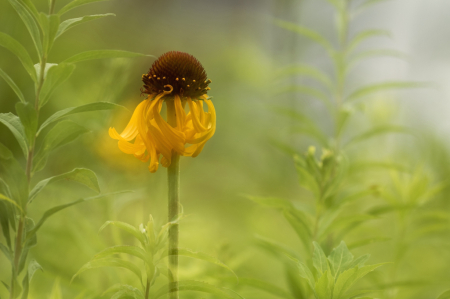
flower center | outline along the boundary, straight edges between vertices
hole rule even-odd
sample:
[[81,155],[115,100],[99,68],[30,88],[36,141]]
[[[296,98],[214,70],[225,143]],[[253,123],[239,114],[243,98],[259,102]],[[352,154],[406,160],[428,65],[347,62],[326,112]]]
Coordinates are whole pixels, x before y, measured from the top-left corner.
[[211,89],[207,86],[212,82],[207,77],[205,70],[199,61],[193,56],[187,53],[176,51],[170,51],[160,56],[152,65],[148,73],[143,75],[142,78],[144,85],[141,89],[142,93],[150,94],[161,93],[165,91],[165,86],[170,85],[173,89],[172,94],[184,97],[197,98],[206,93]]

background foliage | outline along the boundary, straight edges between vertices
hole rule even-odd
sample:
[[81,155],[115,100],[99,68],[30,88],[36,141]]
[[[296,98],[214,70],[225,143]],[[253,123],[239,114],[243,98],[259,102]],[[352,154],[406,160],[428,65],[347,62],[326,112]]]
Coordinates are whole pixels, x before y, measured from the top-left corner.
[[[343,239],[354,257],[371,254],[368,264],[386,263],[357,283],[352,290],[380,290],[363,296],[378,298],[435,298],[449,288],[449,217],[448,190],[449,149],[445,138],[449,124],[445,118],[448,93],[444,84],[447,77],[448,46],[442,37],[446,34],[445,1],[321,1],[317,0],[281,1],[107,1],[81,6],[64,14],[62,20],[88,15],[110,14],[72,28],[55,40],[48,63],[59,63],[78,53],[91,50],[117,49],[157,56],[169,50],[179,50],[193,54],[201,61],[213,82],[211,93],[218,115],[218,130],[197,159],[182,159],[182,199],[186,216],[181,223],[181,246],[214,254],[240,277],[240,283],[223,267],[182,257],[180,276],[184,279],[197,279],[233,289],[246,298],[314,298],[296,265],[285,253],[309,267],[318,279],[313,263],[313,241],[319,242],[327,257]],[[34,176],[32,183],[81,167],[93,170],[97,174],[101,193],[131,190],[135,192],[83,203],[54,215],[39,230],[37,246],[30,249],[30,259],[37,261],[45,271],[34,273],[29,298],[108,298],[103,292],[118,281],[138,287],[134,274],[115,269],[85,271],[70,284],[71,277],[97,253],[110,246],[137,243],[128,235],[107,226],[100,235],[97,230],[108,220],[123,221],[137,227],[152,214],[157,229],[166,223],[166,178],[164,170],[152,175],[140,161],[121,153],[106,133],[109,126],[124,127],[130,115],[125,109],[71,115],[70,120],[89,130],[74,142],[57,148],[48,160],[45,168]],[[77,62],[73,75],[51,94],[39,117],[42,121],[61,109],[102,101],[120,104],[132,111],[140,99],[141,74],[147,71],[154,57],[138,57]],[[29,217],[39,220],[48,208],[97,194],[72,182],[61,181],[46,187],[30,206]],[[27,29],[9,1],[0,1],[0,31],[14,37],[30,52],[33,64],[39,61]],[[26,101],[33,102],[35,92],[32,80],[15,55],[0,46],[0,67],[17,85]],[[19,99],[4,79],[0,81],[0,113],[15,112]],[[0,126],[0,142],[8,147],[23,166],[23,148],[5,126]],[[330,227],[330,231],[305,233],[292,218],[301,214],[313,221],[306,228],[314,227],[314,220],[322,221],[318,228]],[[0,280],[9,282],[11,269],[4,255],[0,259]],[[335,199],[320,201],[321,187],[337,181],[330,194]],[[48,11],[48,0],[32,1],[39,11]],[[56,0],[55,12],[71,1]],[[0,298],[8,298],[6,289],[0,286]],[[182,298],[198,298],[198,294],[184,293]],[[350,42],[355,37],[361,41],[358,47]],[[333,167],[329,173],[323,167]]]

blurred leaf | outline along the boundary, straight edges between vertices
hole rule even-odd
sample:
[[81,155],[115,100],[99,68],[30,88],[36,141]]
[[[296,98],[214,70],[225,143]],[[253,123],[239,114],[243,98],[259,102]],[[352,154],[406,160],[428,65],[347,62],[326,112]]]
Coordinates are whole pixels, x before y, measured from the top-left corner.
[[37,154],[35,155],[33,171],[35,172],[41,170],[45,166],[49,153],[54,150],[74,140],[81,135],[88,132],[85,128],[69,120],[65,120],[60,122],[53,127],[48,133],[45,138],[41,147]]
[[279,198],[267,197],[259,197],[247,195],[244,195],[246,198],[251,200],[260,205],[272,208],[281,209],[288,209],[293,208],[293,207],[290,201],[283,199]]
[[63,61],[63,63],[75,63],[88,60],[111,58],[139,57],[150,56],[152,56],[153,55],[149,55],[131,52],[119,50],[94,50],[92,51],[88,51],[80,53],[77,54]]
[[5,245],[1,243],[0,244],[0,250],[10,262],[11,264],[12,266],[13,264],[13,258],[12,253],[9,248]]
[[391,0],[367,0],[361,3],[355,8],[356,12],[354,13],[359,13],[363,11],[367,8],[373,5],[383,2],[389,1]]
[[21,206],[13,200],[9,198],[2,194],[0,194],[0,200],[3,200],[12,204],[19,209],[22,214],[23,214],[24,211],[23,210]]
[[366,254],[364,255],[359,257],[353,260],[348,266],[348,268],[355,268],[355,267],[359,268],[363,266],[364,266],[365,262],[370,258],[370,254]]
[[317,43],[323,47],[331,57],[334,55],[335,50],[332,44],[324,37],[320,34],[315,31],[305,27],[289,22],[277,19],[275,19],[274,24],[279,27],[296,33],[309,39]]
[[83,16],[83,17],[69,19],[62,22],[59,26],[58,30],[56,34],[55,39],[70,29],[80,24],[93,20],[109,16],[114,16],[116,15],[112,13],[108,13],[106,14],[100,14]]
[[114,221],[106,221],[101,227],[99,230],[99,233],[107,226],[111,224],[123,230],[132,235],[138,240],[139,240],[142,245],[145,246],[145,237],[143,233],[133,226],[129,224],[124,222]]
[[373,293],[379,291],[377,290],[354,290],[356,291],[352,291],[346,295],[349,298],[353,299],[353,298],[357,299],[358,298],[362,299],[366,298],[373,299],[370,297],[355,297],[357,296],[369,293]]
[[60,16],[70,10],[83,5],[92,3],[96,2],[105,1],[109,1],[107,0],[73,0],[73,1],[64,6],[58,13]]
[[77,204],[91,200],[102,198],[109,196],[125,193],[130,191],[119,191],[115,192],[107,193],[92,197],[87,198],[83,198],[70,202],[71,203],[56,206],[46,211],[41,218],[37,224],[33,229],[28,232],[26,238],[29,239],[33,237],[36,233],[38,229],[42,226],[49,217],[58,212],[64,209]]
[[22,20],[27,28],[29,32],[37,50],[39,58],[40,56],[41,58],[43,53],[42,50],[40,35],[39,28],[35,21],[33,17],[23,4],[22,4],[17,0],[8,0],[9,2],[14,8],[19,15]]
[[305,65],[296,65],[292,66],[288,66],[278,71],[276,75],[281,77],[285,77],[293,75],[302,75],[315,80],[321,83],[330,90],[334,89],[333,88],[333,83],[329,76],[317,68],[313,66]]
[[71,282],[78,276],[83,272],[87,270],[92,269],[104,267],[115,267],[124,268],[129,270],[135,274],[138,277],[140,282],[142,282],[142,277],[140,268],[133,263],[128,261],[123,260],[116,258],[105,258],[103,259],[98,259],[92,260],[81,267],[76,274],[72,277]]
[[315,286],[315,292],[317,296],[318,299],[332,299],[333,295],[334,281],[334,279],[330,272],[330,270],[326,270],[320,277],[316,283]]
[[297,258],[298,257],[298,253],[292,249],[276,241],[262,236],[257,235],[255,236],[257,240],[259,245],[273,254],[275,254],[280,257],[281,256],[287,255],[292,256]]
[[114,103],[106,102],[95,102],[76,107],[72,107],[61,110],[55,113],[46,120],[43,123],[38,130],[37,135],[45,128],[52,123],[70,115],[80,113],[94,111],[109,110],[120,107],[125,108],[122,106]]
[[374,127],[365,132],[351,138],[345,145],[345,147],[347,147],[355,143],[367,140],[373,137],[375,137],[381,135],[392,133],[412,133],[412,132],[408,127],[387,124],[386,125],[382,125]]
[[352,230],[356,229],[358,226],[368,221],[377,219],[379,218],[375,216],[370,214],[354,214],[356,215],[351,215],[337,220],[333,223],[328,232],[334,231],[337,235],[336,238],[341,239],[348,233]]
[[355,35],[351,40],[348,47],[348,52],[352,52],[360,43],[369,38],[377,36],[384,36],[391,37],[391,33],[389,31],[385,30],[373,29],[368,30],[362,31]]
[[[23,94],[19,88],[11,78],[0,68],[0,75],[16,94],[22,103],[26,103],[26,101]],[[1,35],[0,37],[1,39]]]
[[285,217],[296,232],[300,239],[303,243],[306,249],[310,248],[312,234],[311,230],[312,224],[307,217],[306,214],[301,211],[293,209],[288,210],[284,210],[283,213]]
[[437,299],[450,299],[450,290],[448,290],[442,293],[442,294],[437,297]]
[[2,123],[9,129],[16,139],[20,146],[25,157],[27,157],[28,153],[28,148],[24,128],[18,116],[15,115],[9,112],[10,113],[0,113],[0,123]]
[[428,87],[431,85],[421,82],[410,82],[404,81],[406,82],[396,81],[390,81],[384,82],[365,86],[357,90],[352,93],[347,97],[347,101],[353,101],[362,97],[364,97],[377,92],[382,91],[395,89],[399,89],[420,88]]
[[313,256],[312,261],[313,259],[313,264],[316,269],[320,275],[324,274],[327,270],[330,270],[327,258],[321,247],[318,243],[314,241],[313,243],[314,247]]
[[17,41],[15,39],[4,33],[0,32],[0,46],[3,46],[17,56],[20,61],[35,83],[36,81],[37,83],[37,79],[35,71],[33,64],[33,62],[26,49]]
[[178,256],[183,256],[197,259],[202,260],[221,267],[231,272],[236,278],[239,283],[239,279],[238,277],[233,270],[226,265],[218,259],[205,253],[201,252],[197,252],[190,249],[184,248],[179,248],[177,250],[178,252]]
[[288,289],[293,296],[297,299],[307,299],[309,295],[309,289],[306,281],[301,279],[300,275],[298,274],[297,267],[294,268],[291,264],[286,264],[284,268],[285,268],[286,277],[288,286]]
[[244,299],[243,297],[231,290],[227,288],[219,287],[202,282],[198,281],[190,280],[184,281],[178,281],[178,289],[176,283],[172,283],[163,286],[154,294],[152,298],[155,299],[159,298],[165,295],[170,292],[179,291],[179,292],[186,291],[195,291],[208,293],[221,298],[238,299]]
[[[10,227],[15,228],[16,212],[14,208],[14,204],[10,204],[5,201],[0,200],[0,225],[5,239],[8,247],[11,248],[11,242]],[[0,178],[0,193],[9,198],[13,197],[12,196],[9,187],[4,180]]]
[[100,189],[97,177],[95,173],[91,170],[83,168],[76,168],[69,172],[48,178],[37,183],[30,193],[28,202],[31,203],[34,198],[49,184],[62,180],[69,180],[77,182],[82,184],[95,191],[99,193]]
[[59,278],[55,279],[51,293],[49,297],[49,299],[63,299],[62,296],[60,285],[60,278],[58,277]]
[[37,113],[33,106],[29,103],[24,103],[20,102],[15,105],[16,111],[18,115],[23,126],[27,142],[27,143],[31,149],[34,145],[34,141],[36,134],[38,124],[38,120]]
[[40,264],[35,261],[36,260],[31,260],[28,265],[28,269],[26,274],[23,280],[22,285],[23,286],[22,299],[26,299],[28,298],[29,286],[32,279],[32,278],[37,270],[39,270],[43,271],[43,269]]
[[107,257],[111,255],[123,253],[132,255],[136,257],[149,264],[151,264],[151,261],[147,255],[147,253],[141,248],[136,246],[124,245],[116,245],[118,246],[113,246],[105,249],[100,252],[94,256],[93,260],[101,259]]
[[8,187],[11,197],[15,202],[21,206],[24,206],[26,201],[24,201],[28,196],[28,181],[25,172],[15,158],[10,150],[0,143],[0,178],[2,178],[1,182],[2,187],[4,187],[4,183]]
[[341,241],[340,245],[337,247],[333,249],[328,258],[331,267],[332,273],[335,278],[338,277],[340,273],[347,269],[347,266],[352,262],[353,258],[353,256],[348,249],[344,241]]
[[312,290],[315,290],[315,285],[314,287],[315,280],[313,275],[309,268],[303,263],[296,259],[292,257],[289,257],[295,264],[297,267],[299,271],[299,275],[307,281]]
[[36,21],[39,19],[39,13],[35,6],[31,0],[20,0],[23,5],[24,3],[24,5],[31,14],[32,14]]
[[362,60],[369,58],[380,57],[389,57],[401,59],[407,59],[408,56],[403,52],[397,50],[391,49],[377,49],[375,50],[369,50],[363,51],[354,55],[355,56],[351,57],[348,63],[347,69],[348,69],[352,68],[355,64]]
[[[120,284],[116,284],[104,291],[101,296],[102,298],[105,294],[114,292],[115,293],[112,298],[121,298],[120,296],[130,296],[135,299],[142,298],[143,298],[142,292],[133,286],[121,284],[119,283]],[[115,296],[119,296],[120,297],[113,297]],[[128,297],[123,297],[126,298],[130,298]]]
[[264,281],[252,278],[240,278],[239,281],[239,285],[242,286],[249,286],[260,290],[281,298],[288,299],[295,299],[295,297],[281,288],[277,286],[266,281]]
[[40,93],[39,107],[43,107],[47,102],[52,92],[69,78],[75,69],[75,64],[62,63],[52,67],[49,69]]
[[361,239],[363,240],[356,241],[348,245],[349,248],[352,249],[358,248],[363,246],[375,243],[388,241],[392,239],[391,238],[383,237],[374,237],[376,238]]
[[43,39],[43,51],[47,56],[53,44],[57,34],[60,23],[60,19],[58,15],[52,14],[54,15],[48,15],[44,13],[41,12],[39,15],[40,24],[42,29],[44,41]]
[[358,268],[354,268],[347,270],[340,274],[336,282],[333,294],[333,298],[339,299],[343,297],[345,294],[355,282],[366,275],[370,272],[385,264],[376,264],[374,265],[365,266]]

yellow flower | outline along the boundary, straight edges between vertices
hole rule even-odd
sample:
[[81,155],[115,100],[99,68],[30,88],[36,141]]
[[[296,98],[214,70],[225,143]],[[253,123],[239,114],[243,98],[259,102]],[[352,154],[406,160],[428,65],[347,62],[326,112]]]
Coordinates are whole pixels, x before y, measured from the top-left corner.
[[[207,94],[211,80],[207,80],[206,73],[199,61],[191,55],[182,52],[172,51],[164,54],[155,61],[148,73],[142,76],[144,85],[141,91],[149,96],[137,106],[125,130],[120,134],[113,128],[108,129],[111,138],[118,140],[119,149],[123,152],[134,156],[144,162],[150,160],[149,172],[156,172],[160,163],[167,168],[171,163],[172,154],[176,153],[183,156],[196,157],[202,150],[206,142],[214,135],[216,127],[216,113],[213,105]],[[164,119],[160,114],[164,102],[168,113],[172,113],[175,117],[173,121]],[[208,112],[204,111],[204,103],[208,107]]]

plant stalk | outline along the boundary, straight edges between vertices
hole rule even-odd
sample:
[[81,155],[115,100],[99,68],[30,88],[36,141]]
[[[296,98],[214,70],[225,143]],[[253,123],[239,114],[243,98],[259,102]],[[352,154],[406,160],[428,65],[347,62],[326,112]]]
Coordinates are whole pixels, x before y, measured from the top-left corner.
[[[171,222],[175,220],[178,216],[180,203],[179,194],[180,172],[179,163],[179,154],[173,151],[171,159],[171,163],[168,169],[168,221]],[[169,259],[169,269],[172,275],[169,275],[169,299],[179,299],[178,290],[178,249],[179,229],[178,224],[174,224],[169,229],[168,245]],[[167,111],[167,121],[172,127],[176,127],[176,116],[174,103],[174,99],[166,99]]]

